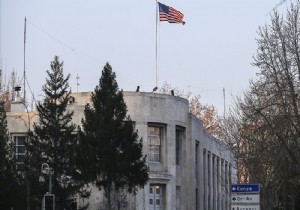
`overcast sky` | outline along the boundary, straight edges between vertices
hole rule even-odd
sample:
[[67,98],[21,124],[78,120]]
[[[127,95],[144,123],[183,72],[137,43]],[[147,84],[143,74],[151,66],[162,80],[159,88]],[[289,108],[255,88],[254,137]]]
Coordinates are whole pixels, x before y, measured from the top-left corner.
[[[6,75],[14,69],[22,77],[24,66],[24,19],[27,18],[26,35],[26,75],[30,87],[37,99],[42,92],[41,87],[45,83],[46,71],[56,54],[64,63],[64,74],[71,73],[70,85],[73,92],[77,92],[76,75],[80,77],[78,91],[92,91],[98,83],[104,65],[109,62],[116,73],[119,88],[128,91],[135,91],[137,85],[141,86],[141,91],[151,92],[156,83],[155,57],[156,47],[156,0],[150,0],[35,0],[0,0],[0,21],[1,25],[0,48],[1,67]],[[252,57],[256,51],[257,29],[270,21],[270,13],[274,7],[281,11],[285,11],[290,2],[286,1],[274,0],[171,0],[163,0],[160,2],[179,10],[184,14],[185,25],[162,22],[158,23],[158,58],[158,87],[162,86],[164,82],[170,83],[173,87],[201,95],[203,104],[210,104],[216,107],[219,114],[223,114],[223,87],[226,91],[226,107],[230,105],[232,97],[240,94],[247,89],[251,78],[255,78],[256,69],[251,65]],[[27,85],[27,98],[31,98]]]

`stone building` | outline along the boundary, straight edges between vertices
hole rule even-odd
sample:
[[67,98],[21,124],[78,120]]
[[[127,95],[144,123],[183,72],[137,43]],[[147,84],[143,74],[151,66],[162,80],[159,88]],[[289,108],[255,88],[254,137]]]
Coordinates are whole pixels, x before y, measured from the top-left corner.
[[[204,132],[202,122],[189,112],[188,101],[182,98],[171,95],[141,92],[128,92],[124,91],[124,99],[127,105],[129,115],[134,123],[139,135],[143,140],[143,150],[146,155],[150,171],[149,175],[150,179],[146,186],[138,191],[137,195],[131,197],[129,209],[144,210],[222,210],[229,209],[230,202],[229,198],[231,182],[235,175],[235,163],[232,153],[226,145],[221,141]],[[18,167],[22,167],[22,160],[25,154],[25,134],[28,129],[36,119],[35,113],[26,111],[21,103],[16,102],[12,104],[11,112],[7,113],[9,131],[15,143],[17,162]],[[80,125],[81,120],[84,116],[83,111],[86,104],[90,102],[90,92],[84,92],[80,93],[73,93],[69,105],[68,109],[74,110],[74,114],[73,123]],[[94,210],[99,209],[103,195],[94,188],[92,194],[88,201],[90,205],[89,209]],[[79,205],[82,199],[78,199]]]

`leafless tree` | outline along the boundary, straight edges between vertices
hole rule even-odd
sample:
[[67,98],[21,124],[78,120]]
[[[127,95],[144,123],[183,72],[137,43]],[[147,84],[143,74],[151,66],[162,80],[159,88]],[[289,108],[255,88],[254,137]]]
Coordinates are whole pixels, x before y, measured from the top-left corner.
[[3,101],[4,101],[4,106],[6,111],[10,111],[10,105],[13,100],[14,102],[15,97],[15,93],[14,89],[18,84],[17,80],[18,80],[17,74],[16,71],[12,71],[9,76],[8,80],[7,82],[4,76],[3,78],[2,74],[0,79],[2,80],[0,84],[1,85],[0,100]]
[[165,82],[161,88],[160,87],[159,92],[166,94],[173,94],[180,97],[187,99],[189,102],[189,112],[196,116],[199,119],[203,122],[203,126],[205,131],[210,134],[216,137],[220,137],[220,131],[219,118],[216,111],[214,106],[212,105],[205,104],[201,103],[201,96],[199,95],[195,95],[190,91],[186,92],[177,88],[173,88],[169,83]]
[[[115,189],[114,186],[111,192],[111,208],[114,210],[128,210],[129,208],[128,192],[124,189]],[[99,209],[108,209],[108,204],[107,197],[103,197],[102,203],[102,207]]]
[[271,16],[271,21],[269,25],[259,27],[257,42],[258,47],[254,58],[253,65],[259,68],[258,79],[251,81],[249,90],[244,94],[243,98],[237,101],[237,109],[231,116],[226,119],[227,129],[223,132],[229,137],[236,137],[231,145],[235,152],[240,167],[238,171],[245,173],[246,177],[240,176],[240,181],[258,182],[262,184],[262,209],[296,209],[300,207],[300,104],[300,3],[295,4],[291,4],[285,16],[281,15],[275,10]]

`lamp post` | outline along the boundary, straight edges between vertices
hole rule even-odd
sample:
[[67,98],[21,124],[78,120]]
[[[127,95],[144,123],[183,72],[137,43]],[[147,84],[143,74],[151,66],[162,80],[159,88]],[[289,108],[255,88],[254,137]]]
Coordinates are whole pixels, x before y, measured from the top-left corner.
[[[48,175],[49,177],[49,184],[48,193],[51,194],[52,192],[52,178],[53,172],[52,170],[47,163],[43,163],[41,167],[41,170],[42,174]],[[39,182],[43,184],[45,181],[45,179],[43,175],[40,175],[39,180]]]
[[44,174],[49,176],[49,187],[48,192],[45,193],[44,196],[42,204],[42,209],[45,210],[54,210],[55,208],[55,197],[53,193],[52,195],[52,179],[53,171],[49,166],[47,163],[43,163],[41,167],[41,173],[42,173],[39,177],[39,181],[42,185],[45,181],[45,179],[43,175]]

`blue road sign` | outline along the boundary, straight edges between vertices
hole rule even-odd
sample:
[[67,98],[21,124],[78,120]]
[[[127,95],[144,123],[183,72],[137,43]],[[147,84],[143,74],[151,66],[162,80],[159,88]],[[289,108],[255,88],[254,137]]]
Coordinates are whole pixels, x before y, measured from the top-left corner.
[[231,192],[234,193],[259,193],[260,191],[260,185],[258,184],[232,184],[231,187]]

